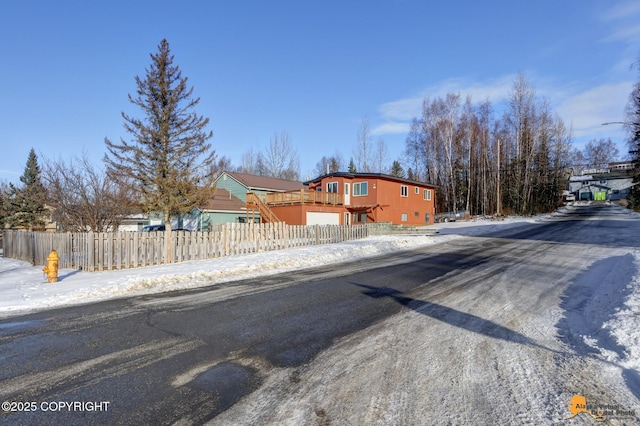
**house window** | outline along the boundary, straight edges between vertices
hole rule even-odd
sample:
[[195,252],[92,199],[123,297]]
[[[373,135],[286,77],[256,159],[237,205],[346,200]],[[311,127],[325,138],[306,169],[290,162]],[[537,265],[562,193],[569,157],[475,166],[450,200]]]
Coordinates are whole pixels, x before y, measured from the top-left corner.
[[431,199],[431,190],[425,189],[423,195],[424,200],[430,201]]
[[360,213],[360,222],[365,223],[367,222],[367,216],[366,212],[364,213]]
[[401,185],[401,197],[408,197],[408,186],[404,185]]
[[419,187],[415,187],[415,193],[416,195],[419,194]]
[[406,222],[408,219],[408,214],[406,213],[402,213],[401,217],[401,221],[404,222]]
[[415,217],[420,217],[419,211],[418,213],[417,210],[414,214]]
[[353,196],[364,196],[368,195],[368,182],[358,182],[353,184]]
[[327,185],[327,192],[332,193],[337,193],[338,191],[338,182],[328,182]]

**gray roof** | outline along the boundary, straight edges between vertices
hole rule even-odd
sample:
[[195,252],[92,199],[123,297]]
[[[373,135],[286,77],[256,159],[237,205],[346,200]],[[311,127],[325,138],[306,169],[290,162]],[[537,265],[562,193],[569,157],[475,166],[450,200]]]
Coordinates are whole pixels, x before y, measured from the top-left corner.
[[221,188],[216,188],[216,190],[213,199],[210,199],[204,207],[204,210],[215,211],[231,211],[233,212],[244,211],[246,207],[245,203],[233,195],[225,189]]
[[224,172],[242,184],[250,190],[265,190],[277,192],[288,191],[294,191],[306,188],[302,182],[256,175],[232,172]]

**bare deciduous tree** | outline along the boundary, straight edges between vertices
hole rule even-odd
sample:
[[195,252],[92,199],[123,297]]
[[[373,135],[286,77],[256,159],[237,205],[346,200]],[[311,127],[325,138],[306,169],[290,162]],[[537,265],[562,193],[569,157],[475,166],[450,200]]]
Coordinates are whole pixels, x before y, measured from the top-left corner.
[[227,171],[232,171],[233,167],[232,164],[232,160],[226,156],[221,156],[212,166],[211,175],[215,177],[219,176],[222,172]]
[[433,183],[439,187],[436,205],[438,211],[451,211],[463,206],[473,214],[489,214],[505,211],[520,213],[532,213],[551,210],[557,206],[563,185],[566,180],[565,171],[568,163],[571,134],[560,119],[552,114],[546,101],[536,98],[535,92],[523,74],[514,81],[514,87],[509,100],[509,107],[501,120],[493,120],[490,103],[486,101],[474,106],[469,97],[462,105],[459,95],[448,94],[445,98],[424,99],[421,119],[414,119],[410,132],[405,141],[404,164],[408,166],[407,174],[412,178]]
[[333,173],[337,172],[344,171],[344,161],[342,155],[336,151],[336,153],[329,157],[324,156],[316,163],[316,167],[314,171],[317,176],[321,176],[328,173]]
[[238,172],[250,174],[259,175],[258,168],[257,160],[257,156],[254,152],[253,148],[250,148],[242,154],[241,160],[241,164],[238,168]]
[[299,158],[294,146],[289,135],[286,131],[281,131],[279,135],[275,131],[263,155],[263,162],[267,176],[278,178],[293,180],[299,180]]
[[355,161],[355,166],[358,172],[372,172],[373,146],[371,139],[370,129],[369,128],[368,117],[365,115],[362,119],[360,126],[357,133],[357,139],[356,144],[353,150],[353,157]]
[[67,161],[61,159],[53,161],[47,160],[43,167],[43,180],[49,194],[50,203],[53,210],[53,217],[60,229],[64,231],[85,232],[89,231],[98,232],[104,232],[116,230],[121,221],[133,214],[141,212],[140,204],[135,201],[129,185],[121,185],[106,176],[105,172],[90,162],[86,154],[80,156]]
[[239,172],[291,180],[298,180],[300,175],[299,156],[292,143],[290,136],[285,130],[279,134],[275,132],[268,145],[263,152],[259,151],[257,153],[251,148],[243,153],[241,161],[242,165],[238,168]]
[[602,139],[594,139],[588,142],[585,146],[583,155],[585,160],[586,166],[596,168],[607,168],[609,163],[617,160],[619,153],[618,149],[611,139]]
[[381,173],[388,174],[390,170],[389,164],[389,159],[387,147],[383,139],[379,138],[376,142],[372,157],[371,167],[371,171],[377,173]]

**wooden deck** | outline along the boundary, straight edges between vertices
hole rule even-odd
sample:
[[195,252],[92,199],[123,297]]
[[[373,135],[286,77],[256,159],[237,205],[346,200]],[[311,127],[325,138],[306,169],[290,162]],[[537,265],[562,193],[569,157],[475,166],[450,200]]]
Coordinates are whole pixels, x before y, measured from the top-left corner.
[[300,191],[280,192],[269,193],[265,194],[265,203],[270,206],[283,205],[311,204],[334,205],[344,205],[344,198],[343,194],[324,192],[309,190],[298,190]]

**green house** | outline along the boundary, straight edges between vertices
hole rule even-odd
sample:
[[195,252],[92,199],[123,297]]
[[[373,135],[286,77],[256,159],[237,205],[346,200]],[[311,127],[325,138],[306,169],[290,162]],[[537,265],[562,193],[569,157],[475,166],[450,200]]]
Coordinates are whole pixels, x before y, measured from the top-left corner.
[[196,230],[206,230],[210,229],[212,225],[232,222],[237,223],[246,221],[246,211],[245,202],[232,194],[225,188],[216,187],[216,190],[213,199],[209,200],[205,206],[201,209],[194,209],[191,214],[197,224]]
[[[192,215],[202,215],[197,220],[199,229],[206,230],[215,224],[233,222],[240,223],[248,221],[246,205],[247,192],[259,194],[278,192],[296,191],[305,188],[302,182],[234,172],[223,172],[214,182],[216,189],[215,197],[200,211],[194,211]],[[259,221],[259,216],[254,216],[255,221]]]

